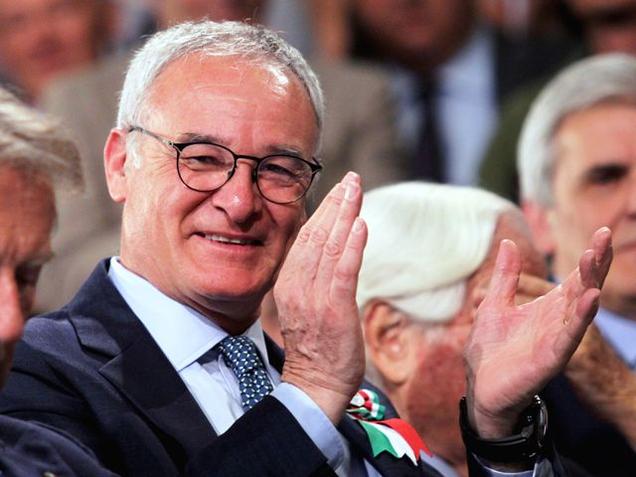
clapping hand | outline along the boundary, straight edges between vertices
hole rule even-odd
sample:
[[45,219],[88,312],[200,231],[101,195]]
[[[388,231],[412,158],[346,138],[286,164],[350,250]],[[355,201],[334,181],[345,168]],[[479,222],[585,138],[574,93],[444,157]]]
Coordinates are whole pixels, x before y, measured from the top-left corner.
[[364,345],[355,297],[358,276],[367,235],[366,225],[359,215],[362,199],[359,175],[348,173],[342,181],[335,186],[301,230],[286,259],[277,281],[274,292],[286,354],[282,380],[295,385],[307,393],[334,423],[340,420],[349,402],[361,383],[364,372]]
[[480,306],[465,352],[465,360],[467,371],[467,396],[469,420],[474,429],[484,438],[497,438],[511,435],[522,411],[530,404],[532,396],[541,390],[550,379],[563,369],[574,352],[596,312],[601,288],[611,262],[611,231],[607,228],[601,228],[593,236],[590,248],[583,253],[578,266],[561,285],[528,303],[518,306],[514,302],[521,270],[521,260],[516,245],[508,240],[502,241],[488,292]]

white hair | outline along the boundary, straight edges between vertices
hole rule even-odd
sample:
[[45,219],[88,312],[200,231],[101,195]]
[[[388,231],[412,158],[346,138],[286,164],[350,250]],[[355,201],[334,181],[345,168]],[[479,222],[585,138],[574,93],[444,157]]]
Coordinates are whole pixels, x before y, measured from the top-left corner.
[[613,102],[636,103],[636,58],[626,54],[615,53],[596,56],[577,62],[565,69],[547,84],[533,104],[525,120],[518,145],[517,164],[520,178],[522,199],[532,201],[546,207],[553,205],[552,181],[556,157],[553,141],[560,125],[568,115],[588,109],[603,103]]
[[464,303],[467,279],[482,265],[490,250],[498,219],[505,212],[517,209],[512,203],[492,193],[480,189],[420,182],[406,182],[374,189],[365,195],[361,215],[367,223],[369,232],[358,284],[357,297],[360,310],[372,300],[381,299],[419,321],[440,323],[450,320],[459,310]]
[[76,146],[67,133],[58,122],[21,102],[18,98],[3,88],[0,88],[0,167],[9,167],[31,176],[43,178],[51,182],[52,186],[80,189],[83,185],[80,156]]
[[294,74],[300,81],[306,90],[314,110],[319,130],[321,130],[324,116],[324,99],[317,77],[300,53],[277,34],[261,26],[255,26],[240,22],[218,22],[206,21],[182,23],[153,35],[135,55],[128,69],[121,94],[117,122],[118,128],[125,128],[139,123],[143,116],[148,94],[154,81],[169,64],[185,56],[196,54],[214,57],[237,56],[258,65],[270,65],[283,66]]

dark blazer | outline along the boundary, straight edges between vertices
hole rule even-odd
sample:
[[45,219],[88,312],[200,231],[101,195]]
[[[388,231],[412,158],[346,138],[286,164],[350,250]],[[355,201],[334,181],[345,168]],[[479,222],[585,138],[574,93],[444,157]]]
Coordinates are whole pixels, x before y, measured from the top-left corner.
[[571,384],[562,373],[551,381],[542,394],[547,404],[553,433],[553,440],[558,451],[562,456],[566,456],[575,461],[595,477],[633,477],[636,473],[636,454],[627,441],[612,425],[599,419],[579,398]]
[[72,438],[53,431],[42,426],[0,415],[0,474],[5,477],[38,477],[50,475],[60,477],[90,476],[95,477],[114,477],[114,475],[101,467],[95,459],[92,453]]
[[[103,261],[69,304],[59,311],[29,320],[23,341],[17,348],[12,372],[0,401],[0,412],[16,417],[38,421],[67,432],[90,448],[105,467],[120,474],[133,476],[218,475],[225,477],[240,476],[335,476],[322,454],[288,410],[274,397],[266,397],[222,435],[217,436],[177,373],[141,323],[134,315],[107,277],[108,261]],[[361,427],[346,417],[338,427],[350,444],[353,451],[369,461],[385,476],[440,476],[436,471],[427,466],[417,469],[406,459],[397,459],[385,453],[376,458],[372,458],[370,445]],[[270,340],[268,344],[272,365],[281,370],[283,362],[282,352]],[[387,401],[389,413],[396,413]]]

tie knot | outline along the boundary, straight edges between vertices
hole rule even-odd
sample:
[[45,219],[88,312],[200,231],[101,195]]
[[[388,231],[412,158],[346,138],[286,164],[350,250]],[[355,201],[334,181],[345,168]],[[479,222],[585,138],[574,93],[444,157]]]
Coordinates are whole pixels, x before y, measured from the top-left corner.
[[232,371],[235,375],[238,381],[242,405],[245,410],[248,410],[274,389],[266,373],[265,368],[254,343],[251,339],[245,336],[228,336],[217,345],[220,352],[226,364]]
[[261,360],[254,343],[251,339],[245,336],[228,336],[219,343],[218,347],[226,363],[237,376],[241,376],[250,371],[262,366]]

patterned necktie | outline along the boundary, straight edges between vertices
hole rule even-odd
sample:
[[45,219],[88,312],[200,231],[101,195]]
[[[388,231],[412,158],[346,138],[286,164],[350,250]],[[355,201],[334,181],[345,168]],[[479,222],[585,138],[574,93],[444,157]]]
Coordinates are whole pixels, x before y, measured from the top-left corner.
[[269,379],[262,361],[252,340],[245,336],[228,336],[217,345],[220,352],[226,364],[234,373],[238,380],[243,409],[246,411],[250,409],[274,389]]

